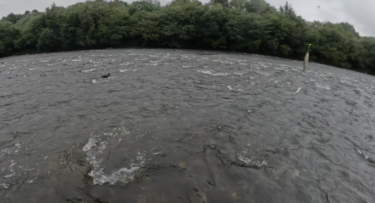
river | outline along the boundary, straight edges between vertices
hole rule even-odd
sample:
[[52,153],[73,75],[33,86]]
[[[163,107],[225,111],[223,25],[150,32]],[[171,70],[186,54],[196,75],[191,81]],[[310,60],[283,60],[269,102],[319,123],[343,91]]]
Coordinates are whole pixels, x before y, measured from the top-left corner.
[[[303,62],[256,55],[234,53],[164,49],[117,49],[70,52],[19,56],[0,59],[0,203],[36,202],[109,203],[121,202],[132,203],[199,203],[219,203],[240,202],[246,203],[375,203],[375,154],[374,121],[375,81],[373,76],[313,63],[306,73],[302,72]],[[110,77],[102,78],[106,73],[111,73]]]

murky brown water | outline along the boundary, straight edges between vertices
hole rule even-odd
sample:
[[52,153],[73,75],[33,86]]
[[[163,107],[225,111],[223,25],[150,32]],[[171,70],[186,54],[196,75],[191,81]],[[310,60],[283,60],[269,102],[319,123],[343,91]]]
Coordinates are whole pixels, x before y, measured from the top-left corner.
[[[307,73],[301,73],[302,62],[259,56],[225,53],[176,50],[125,49],[46,54],[15,57],[0,59],[0,202],[91,202],[102,203],[123,202],[130,203],[189,202],[224,203],[228,202],[275,203],[327,202],[332,203],[375,203],[375,175],[374,100],[375,88],[374,77],[312,63]],[[100,77],[111,71],[111,77],[106,79]]]

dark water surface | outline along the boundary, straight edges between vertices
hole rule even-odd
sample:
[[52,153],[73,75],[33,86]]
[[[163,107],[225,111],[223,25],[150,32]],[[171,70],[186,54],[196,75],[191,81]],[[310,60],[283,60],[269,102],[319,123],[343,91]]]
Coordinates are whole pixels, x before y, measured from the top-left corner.
[[[153,203],[171,202],[192,203],[200,202],[211,203],[243,202],[258,203],[375,203],[375,158],[374,115],[375,88],[374,77],[312,63],[307,73],[302,73],[302,62],[259,56],[212,52],[161,50],[125,49],[46,54],[5,58],[0,61],[0,202],[32,202]],[[111,77],[106,79],[100,77],[111,71]]]

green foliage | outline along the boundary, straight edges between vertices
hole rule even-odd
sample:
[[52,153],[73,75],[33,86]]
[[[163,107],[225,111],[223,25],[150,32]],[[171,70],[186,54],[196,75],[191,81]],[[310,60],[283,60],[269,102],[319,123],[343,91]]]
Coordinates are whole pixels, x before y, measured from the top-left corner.
[[0,21],[0,57],[1,55],[5,55],[8,53],[12,53],[10,52],[14,51],[14,40],[16,40],[19,36],[19,31],[11,22],[7,21]]
[[289,17],[295,17],[297,16],[293,8],[292,9],[292,5],[287,2],[286,3],[285,5],[280,7],[279,9],[280,13],[285,15]]
[[210,0],[210,3],[213,5],[217,4],[221,4],[222,6],[227,7],[229,6],[229,1],[227,0]]
[[148,1],[144,0],[142,1],[137,1],[132,3],[129,7],[129,13],[132,15],[138,12],[144,11],[148,12],[152,12],[158,10],[160,7],[160,3],[156,2]]
[[143,0],[134,2],[130,4],[120,0],[107,1],[103,0],[94,0],[75,4],[65,8],[52,5],[43,12],[35,10],[27,11],[23,14],[10,14],[0,20],[0,56],[6,56],[18,52],[74,50],[79,49],[104,48],[111,46],[138,45],[166,47],[218,49],[244,51],[298,59],[302,59],[306,53],[308,44],[311,43],[310,60],[351,69],[375,73],[375,37],[361,37],[356,31],[353,26],[347,23],[313,22],[308,22],[296,14],[291,4],[287,3],[278,9],[272,6],[264,0],[211,0],[209,4],[204,5],[197,0],[174,0],[165,6],[160,6],[159,0]]
[[277,10],[264,0],[248,0],[245,4],[244,6],[246,11],[248,12],[260,14],[264,14],[275,13],[276,11]]
[[8,21],[14,24],[18,22],[23,16],[18,14],[14,14],[12,13],[7,16],[2,18],[3,21]]
[[233,8],[234,8],[238,10],[244,11],[245,9],[245,3],[246,5],[247,0],[231,0],[229,4],[230,7]]
[[158,22],[159,22],[158,27],[161,27],[160,32],[161,36],[159,42],[159,44],[163,46],[174,47],[190,47],[199,46],[200,42],[196,37],[197,37],[199,29],[199,20],[201,16],[205,14],[207,8],[202,6],[199,2],[194,1],[182,0],[177,0],[179,1],[174,1],[162,12],[160,14]]
[[5,46],[3,42],[0,40],[0,56],[6,52],[5,50]]

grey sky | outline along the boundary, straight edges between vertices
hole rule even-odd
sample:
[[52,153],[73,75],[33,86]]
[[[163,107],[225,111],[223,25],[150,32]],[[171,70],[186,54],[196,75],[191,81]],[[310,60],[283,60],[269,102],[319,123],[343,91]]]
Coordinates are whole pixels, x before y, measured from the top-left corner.
[[[348,22],[355,26],[356,30],[362,35],[368,35],[375,36],[375,12],[373,11],[375,8],[375,0],[298,0],[289,0],[298,15],[300,15],[307,20],[311,21],[316,20],[320,21],[343,22]],[[54,2],[60,6],[66,6],[83,1],[81,0],[37,0],[33,1],[29,0],[1,0],[0,5],[0,16],[8,15],[10,13],[24,13],[24,11],[36,9],[40,11],[44,11],[46,7],[50,6]],[[277,8],[281,5],[285,4],[286,0],[265,0]],[[160,0],[163,5],[171,0]],[[200,0],[203,2],[207,2],[210,0]],[[125,0],[123,1],[131,2],[131,0]]]

